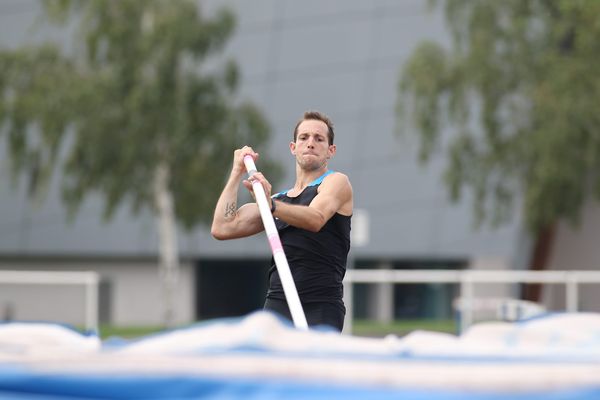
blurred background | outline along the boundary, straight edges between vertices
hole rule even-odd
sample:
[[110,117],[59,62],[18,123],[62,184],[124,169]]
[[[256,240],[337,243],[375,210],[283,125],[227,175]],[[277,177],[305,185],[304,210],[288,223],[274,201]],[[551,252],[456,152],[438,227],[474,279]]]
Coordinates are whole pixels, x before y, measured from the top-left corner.
[[[248,143],[262,154],[257,164],[281,191],[294,184],[294,161],[288,149],[294,125],[306,110],[324,111],[335,123],[337,154],[329,166],[348,175],[354,188],[353,240],[349,270],[596,270],[598,262],[600,134],[596,107],[600,89],[596,62],[599,9],[596,2],[540,1],[511,2],[314,0],[84,1],[0,0],[0,271],[46,271],[47,276],[0,275],[0,320],[53,320],[82,326],[91,311],[102,327],[153,329],[221,317],[244,315],[262,307],[271,255],[265,235],[225,242],[212,239],[208,228],[217,198],[228,176],[233,150]],[[381,335],[420,328],[456,331],[460,296],[459,282],[368,283],[346,280],[352,294],[351,323],[356,334]],[[548,311],[566,309],[564,285],[500,284],[477,284],[473,294],[483,319],[496,318],[496,309],[514,298]],[[96,273],[98,297],[90,312],[84,277],[65,275],[62,283],[51,278],[51,271]],[[579,287],[576,304],[578,310],[600,311],[600,292],[592,284]]]

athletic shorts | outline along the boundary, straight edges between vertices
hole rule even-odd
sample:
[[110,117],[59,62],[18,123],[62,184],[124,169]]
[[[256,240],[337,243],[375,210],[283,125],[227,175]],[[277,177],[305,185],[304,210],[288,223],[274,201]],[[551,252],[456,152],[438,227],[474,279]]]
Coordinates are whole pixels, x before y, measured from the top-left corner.
[[[313,302],[309,303],[303,303],[302,306],[309,326],[326,325],[332,327],[341,332],[343,328],[345,313],[344,307],[333,303],[323,302]],[[267,298],[264,305],[264,310],[272,311],[292,321],[291,314],[286,300]]]

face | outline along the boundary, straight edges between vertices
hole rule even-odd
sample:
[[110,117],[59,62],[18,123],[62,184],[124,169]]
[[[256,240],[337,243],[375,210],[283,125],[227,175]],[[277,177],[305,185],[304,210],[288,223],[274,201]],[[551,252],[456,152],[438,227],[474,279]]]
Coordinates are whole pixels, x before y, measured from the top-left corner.
[[317,120],[305,120],[300,123],[297,132],[296,141],[290,143],[291,152],[295,155],[298,165],[303,169],[309,171],[317,170],[326,165],[328,160],[335,154],[336,149],[335,145],[328,145],[328,130],[327,126],[324,122]]

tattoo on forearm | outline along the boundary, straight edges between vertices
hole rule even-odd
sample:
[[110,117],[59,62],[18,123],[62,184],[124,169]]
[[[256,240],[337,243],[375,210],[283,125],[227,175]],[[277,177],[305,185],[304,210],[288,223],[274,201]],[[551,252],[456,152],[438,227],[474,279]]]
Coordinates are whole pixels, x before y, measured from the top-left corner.
[[232,203],[228,203],[226,204],[224,217],[227,218],[234,217],[236,214],[236,203],[234,202]]

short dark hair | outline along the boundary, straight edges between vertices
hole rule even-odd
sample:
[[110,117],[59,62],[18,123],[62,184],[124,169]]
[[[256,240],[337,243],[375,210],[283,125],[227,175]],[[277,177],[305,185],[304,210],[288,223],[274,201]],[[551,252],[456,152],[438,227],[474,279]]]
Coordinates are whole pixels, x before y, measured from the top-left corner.
[[297,123],[294,129],[294,135],[293,137],[295,142],[297,138],[298,130],[299,125],[304,121],[309,120],[316,120],[324,122],[327,126],[328,130],[328,144],[331,145],[334,143],[334,135],[333,122],[324,114],[320,112],[316,111],[306,111],[301,119]]

